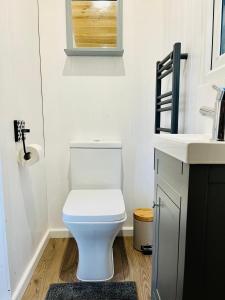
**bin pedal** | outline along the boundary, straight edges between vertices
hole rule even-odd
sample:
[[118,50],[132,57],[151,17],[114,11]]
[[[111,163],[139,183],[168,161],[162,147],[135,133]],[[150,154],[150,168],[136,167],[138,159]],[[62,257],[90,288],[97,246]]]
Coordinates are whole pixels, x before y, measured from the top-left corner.
[[141,248],[141,252],[145,255],[152,255],[152,245],[142,245]]

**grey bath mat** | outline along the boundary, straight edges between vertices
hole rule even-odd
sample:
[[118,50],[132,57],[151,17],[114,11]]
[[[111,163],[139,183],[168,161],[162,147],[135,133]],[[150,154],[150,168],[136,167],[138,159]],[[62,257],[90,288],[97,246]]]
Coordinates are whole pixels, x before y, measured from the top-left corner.
[[55,284],[50,285],[46,298],[46,300],[137,300],[136,284],[133,282],[101,282],[97,283],[87,282],[79,282],[77,283]]

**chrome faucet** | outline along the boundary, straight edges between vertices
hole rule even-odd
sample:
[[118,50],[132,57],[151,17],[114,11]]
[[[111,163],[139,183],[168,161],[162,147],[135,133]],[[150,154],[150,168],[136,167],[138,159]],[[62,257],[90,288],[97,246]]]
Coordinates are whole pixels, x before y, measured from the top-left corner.
[[214,120],[213,126],[212,139],[215,140],[220,141],[224,141],[225,129],[225,88],[221,88],[214,85],[213,86],[213,87],[217,92],[215,107],[214,109],[209,107],[201,107],[199,112],[203,115],[208,116],[213,116]]

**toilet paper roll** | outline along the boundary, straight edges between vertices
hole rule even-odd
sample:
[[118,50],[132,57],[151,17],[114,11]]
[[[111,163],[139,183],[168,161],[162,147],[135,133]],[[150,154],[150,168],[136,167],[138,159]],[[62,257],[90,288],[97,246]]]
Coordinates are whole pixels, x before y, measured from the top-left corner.
[[18,162],[24,167],[28,167],[33,165],[42,159],[43,159],[43,151],[41,146],[37,144],[31,144],[26,147],[26,151],[31,153],[31,157],[29,160],[25,160],[24,157],[24,153],[23,149],[20,150],[18,154]]

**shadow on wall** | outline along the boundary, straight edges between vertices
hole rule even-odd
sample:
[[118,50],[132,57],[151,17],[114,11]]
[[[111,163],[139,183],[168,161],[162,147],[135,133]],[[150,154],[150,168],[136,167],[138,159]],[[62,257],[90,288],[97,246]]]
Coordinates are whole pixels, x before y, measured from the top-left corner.
[[67,57],[64,68],[63,73],[64,76],[125,76],[125,71],[124,62],[122,57],[97,57],[79,56],[75,56],[73,57]]
[[[24,205],[27,219],[28,224],[31,232],[35,232],[37,229],[37,224],[35,216],[34,217],[35,211],[34,196],[32,186],[32,181],[30,171],[28,168],[23,167],[19,166],[19,172],[21,188],[24,201]],[[33,214],[31,213],[32,211],[33,213]]]

